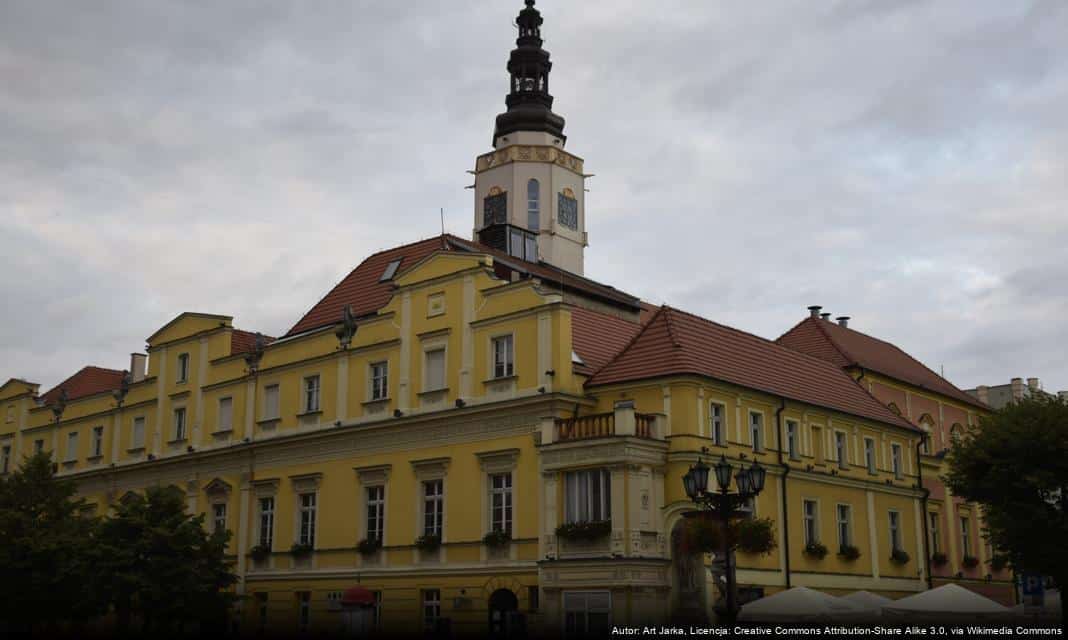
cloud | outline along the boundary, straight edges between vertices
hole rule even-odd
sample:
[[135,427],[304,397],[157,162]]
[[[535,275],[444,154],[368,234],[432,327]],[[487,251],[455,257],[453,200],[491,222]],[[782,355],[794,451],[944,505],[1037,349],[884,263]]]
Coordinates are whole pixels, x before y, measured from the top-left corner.
[[[567,118],[568,148],[585,159],[589,172],[587,274],[656,302],[667,302],[772,338],[793,325],[813,302],[855,319],[851,325],[897,343],[963,387],[1037,375],[1056,388],[1068,388],[1065,323],[1068,231],[1068,124],[1062,112],[1068,96],[1068,7],[1057,1],[1027,3],[795,2],[774,4],[541,0],[557,111]],[[93,3],[93,7],[17,0],[0,5],[0,222],[5,230],[0,296],[9,312],[0,327],[0,356],[9,372],[50,386],[86,363],[120,367],[154,330],[185,309],[232,314],[240,327],[280,334],[367,254],[437,233],[439,207],[451,232],[469,235],[473,205],[465,172],[487,147],[508,86],[504,63],[516,37],[511,22],[522,3],[357,2]]]

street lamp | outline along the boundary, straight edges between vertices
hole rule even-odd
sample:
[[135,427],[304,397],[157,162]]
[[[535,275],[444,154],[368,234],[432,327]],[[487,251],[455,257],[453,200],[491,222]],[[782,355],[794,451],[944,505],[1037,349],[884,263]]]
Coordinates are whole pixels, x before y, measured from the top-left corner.
[[[702,448],[701,456],[682,478],[685,493],[698,506],[700,510],[684,514],[688,517],[713,517],[720,520],[723,534],[721,540],[727,584],[727,600],[724,621],[727,625],[733,625],[738,613],[736,576],[728,532],[730,519],[741,515],[740,508],[764,489],[767,471],[756,461],[748,468],[742,467],[736,471],[723,455],[715,465],[714,470],[718,491],[708,491],[709,467],[701,457],[709,453],[708,448]],[[730,492],[732,476],[737,486],[737,492]]]

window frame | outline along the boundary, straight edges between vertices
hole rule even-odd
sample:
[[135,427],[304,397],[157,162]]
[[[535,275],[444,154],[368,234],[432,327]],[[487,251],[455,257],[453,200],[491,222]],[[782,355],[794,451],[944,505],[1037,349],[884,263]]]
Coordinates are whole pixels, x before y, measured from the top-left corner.
[[[377,483],[364,486],[364,525],[365,537],[368,541],[375,540],[380,544],[384,542],[386,511],[386,487],[384,483]],[[372,498],[372,491],[380,494]],[[371,526],[373,521],[377,522],[375,526]],[[372,518],[372,509],[375,513]]]
[[7,474],[10,469],[11,453],[12,449],[10,444],[4,444],[0,449],[0,473]]
[[538,232],[540,229],[540,182],[535,178],[530,178],[527,183],[527,229],[533,232]]
[[[563,617],[563,628],[566,637],[594,634],[597,630],[591,630],[590,621],[591,614],[606,616],[603,631],[610,631],[612,627],[612,610],[613,600],[611,590],[603,589],[578,589],[564,591],[562,595],[561,610]],[[606,598],[606,604],[602,606],[591,607],[590,596],[597,596]],[[580,627],[572,628],[572,622],[577,620],[581,617],[582,623]],[[575,601],[582,597],[581,606],[576,606]]]
[[[448,389],[448,349],[446,343],[436,343],[432,345],[424,345],[422,374],[423,380],[423,393],[429,393]],[[441,385],[431,387],[431,373],[430,366],[431,354],[441,353]]]
[[[389,397],[389,364],[388,360],[382,360],[368,363],[369,401],[376,401],[387,400]],[[381,367],[381,376],[378,375],[378,368]]]
[[[280,383],[274,383],[263,386],[264,393],[263,398],[263,420],[276,420],[280,419],[280,411],[281,407],[280,403],[281,389]],[[272,407],[272,395],[273,397],[273,412],[271,411]]]
[[[445,505],[444,478],[428,478],[420,481],[420,499],[421,503],[420,512],[420,528],[423,536],[436,536],[443,541],[444,535],[444,509]],[[428,491],[433,485],[437,490],[434,494]],[[431,526],[427,527],[429,519]]]
[[[228,529],[228,513],[227,502],[212,502],[212,533],[225,533]],[[220,530],[221,523],[221,532]]]
[[103,455],[103,448],[104,428],[101,424],[91,429],[91,453],[90,458],[101,458]]
[[64,462],[69,463],[78,461],[77,460],[79,433],[78,431],[72,431],[67,433],[67,439]]
[[[765,451],[764,416],[763,411],[749,410],[749,431],[751,448],[753,452],[759,453]],[[755,423],[754,418],[759,418]]]
[[[263,546],[269,550],[273,550],[276,505],[277,501],[275,495],[258,496],[257,509],[258,509],[257,530],[257,541],[259,546]],[[270,509],[265,511],[264,507],[264,501],[270,501]]]
[[[596,468],[565,471],[564,476],[564,523],[612,521],[612,474],[610,469],[600,467]],[[594,492],[594,481],[599,488],[599,494]],[[584,484],[579,478],[587,478]]]
[[302,376],[302,401],[301,405],[303,408],[302,413],[306,414],[317,413],[321,412],[321,377],[319,373]]
[[187,352],[178,354],[177,358],[176,379],[176,384],[188,383],[189,378],[189,372],[190,354]]
[[[512,471],[488,473],[487,483],[489,488],[489,521],[488,532],[501,531],[505,532],[511,536],[513,532],[514,514],[514,475]],[[506,485],[499,487],[495,486],[497,479],[502,479]],[[499,507],[496,503],[499,496],[501,503]],[[500,518],[495,514],[500,509]]]
[[890,446],[891,460],[891,469],[896,479],[903,479],[903,459],[902,446],[898,443],[892,442]]
[[[837,503],[835,512],[836,518],[836,529],[838,538],[839,550],[845,546],[854,546],[853,524],[852,511],[852,505],[845,503]],[[842,518],[842,510],[844,507],[846,516],[844,520]]]
[[392,280],[395,276],[403,259],[395,259],[388,263],[379,279],[379,282],[386,282]]
[[709,403],[709,436],[715,445],[726,445],[726,404],[714,401]]
[[131,422],[131,450],[142,449],[145,447],[145,426],[146,420],[144,416],[135,416]]
[[800,424],[798,420],[786,419],[787,451],[788,457],[792,460],[800,460],[800,448],[799,444],[800,430]]
[[435,630],[438,622],[441,618],[441,595],[439,589],[421,589],[421,614],[424,630],[429,631]]
[[962,542],[962,556],[972,556],[971,541],[971,529],[970,514],[961,514],[959,517],[959,525]]
[[940,515],[939,511],[928,511],[928,522],[930,537],[929,545],[930,544],[932,553],[937,553],[941,551],[941,535],[939,527]]
[[[222,433],[228,432],[233,430],[233,408],[234,404],[232,396],[225,396],[218,399],[217,416],[217,432]],[[222,420],[224,415],[227,417],[225,422]],[[224,406],[228,408],[224,412]]]
[[903,540],[901,534],[901,513],[895,509],[888,509],[888,538],[891,548],[891,552],[900,551],[904,551]]
[[188,439],[188,427],[187,422],[188,416],[186,407],[174,407],[172,411],[173,442],[182,442]]
[[849,460],[848,462],[849,452],[848,433],[841,430],[833,430],[836,461],[840,469],[845,469],[849,468]]
[[[819,511],[819,500],[810,498],[802,498],[802,525],[803,541],[806,546],[810,544],[820,542]],[[813,505],[813,513],[809,514],[807,511],[809,505]],[[808,530],[811,523],[811,532]]]
[[876,439],[865,435],[863,438],[864,445],[865,467],[870,475],[876,475],[878,471],[877,462]]
[[[297,543],[307,545],[314,549],[317,537],[318,497],[318,491],[303,491],[297,493],[296,523],[297,527]],[[305,497],[311,497],[311,505],[305,504]],[[310,513],[306,522],[305,515]]]
[[[490,336],[490,360],[492,379],[500,379],[515,377],[515,347],[514,332]],[[506,349],[504,353],[505,359],[502,361],[498,361],[499,345],[506,345]]]

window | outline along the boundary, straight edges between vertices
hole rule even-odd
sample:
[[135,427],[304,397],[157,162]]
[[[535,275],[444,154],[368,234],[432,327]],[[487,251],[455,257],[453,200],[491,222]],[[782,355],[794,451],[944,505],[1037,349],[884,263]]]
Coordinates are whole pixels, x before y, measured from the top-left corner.
[[528,261],[533,262],[537,262],[537,246],[536,237],[531,233],[517,227],[508,227],[508,251],[509,255]]
[[227,505],[224,503],[217,503],[213,505],[213,533],[224,533],[227,529]]
[[503,473],[490,475],[490,531],[501,531],[512,535],[512,506],[513,502],[512,487],[512,473]]
[[804,543],[808,545],[819,541],[818,530],[818,505],[816,500],[803,500],[803,527]]
[[864,447],[865,463],[868,473],[874,475],[876,471],[875,442],[872,438],[864,438]]
[[539,182],[535,179],[529,179],[527,188],[528,202],[527,212],[528,216],[527,225],[528,229],[532,231],[538,231],[540,224],[540,191]]
[[714,443],[720,445],[725,444],[724,431],[724,420],[725,410],[723,405],[713,402],[710,406],[710,436]]
[[371,396],[371,400],[382,400],[388,397],[388,362],[378,362],[370,364]]
[[530,585],[527,587],[528,599],[528,611],[531,613],[537,613],[540,602],[540,591],[538,585]]
[[931,540],[931,549],[932,553],[936,553],[940,551],[941,545],[938,513],[932,511],[929,515],[929,529]]
[[796,460],[799,459],[798,440],[798,436],[799,426],[797,422],[792,420],[786,420],[787,444],[787,449],[790,459]]
[[894,551],[902,550],[900,531],[900,514],[896,511],[889,511],[889,538],[891,545],[891,550]]
[[578,230],[578,211],[577,200],[562,193],[558,194],[558,219],[561,225],[573,230]]
[[445,388],[445,348],[439,348],[431,350],[425,352],[425,390],[430,391],[437,390]]
[[34,441],[34,453],[37,454],[44,452],[44,439],[38,439]]
[[11,452],[11,447],[8,445],[4,445],[0,451],[0,473],[5,474],[9,472]]
[[822,428],[814,426],[811,429],[812,437],[813,453],[817,463],[824,463],[824,441],[822,435]]
[[299,517],[298,542],[303,545],[314,547],[315,541],[316,517],[316,507],[317,497],[315,493],[304,493],[299,495]]
[[579,637],[583,635],[596,636],[607,636],[610,630],[611,596],[610,591],[580,592],[569,592],[564,592],[564,624],[566,637]]
[[763,414],[755,412],[750,412],[750,426],[751,442],[753,450],[758,452],[763,450]]
[[422,604],[424,628],[430,632],[436,629],[440,615],[440,591],[436,589],[427,589],[422,591]]
[[902,478],[902,473],[901,446],[895,443],[891,445],[891,454],[892,470],[896,478]]
[[569,523],[601,521],[611,520],[611,475],[608,469],[596,469],[569,472],[565,473],[565,520]]
[[847,436],[845,433],[836,431],[834,434],[835,440],[835,448],[837,460],[839,467],[843,469],[847,467],[847,459],[848,455],[847,446]]
[[132,424],[131,443],[131,448],[135,449],[144,448],[144,435],[145,417],[135,417]]
[[279,416],[279,384],[268,385],[264,389],[264,419],[277,419]]
[[303,592],[298,592],[297,595],[299,611],[299,627],[302,632],[308,629],[310,621],[310,592],[305,591]]
[[65,461],[69,462],[77,460],[78,436],[78,432],[70,432],[68,435],[66,454]]
[[320,401],[320,377],[317,375],[304,378],[304,412],[308,413],[319,411]]
[[441,537],[443,528],[443,483],[441,479],[423,481],[423,535]]
[[187,382],[189,369],[189,353],[183,353],[178,356],[177,367],[176,382],[181,383]]
[[174,424],[174,441],[180,441],[185,440],[187,436],[186,431],[186,410],[185,407],[174,409],[174,416],[173,420]]
[[969,517],[963,515],[960,519],[963,556],[972,556],[970,530],[970,522]]
[[511,377],[514,373],[514,361],[513,336],[508,335],[492,339],[493,363],[493,374],[495,378]]
[[259,545],[267,549],[272,549],[275,506],[275,498],[271,496],[259,498],[259,531],[258,533]]
[[6,409],[6,413],[5,422],[10,423],[14,422],[15,418],[15,409],[14,405],[8,405]]
[[232,397],[219,398],[218,412],[217,429],[220,432],[232,431],[232,424],[233,402]]
[[838,534],[839,547],[852,546],[851,525],[851,507],[848,505],[843,505],[839,504],[836,509]]
[[498,224],[505,224],[507,221],[507,192],[495,193],[484,198],[484,222],[483,226],[488,226]]
[[399,260],[394,260],[388,263],[380,278],[379,282],[385,282],[391,280],[395,275],[400,265],[402,260],[398,259]]
[[372,615],[372,630],[381,630],[382,591],[373,591],[374,601],[374,605]]
[[366,508],[367,512],[366,529],[366,539],[382,542],[384,538],[385,486],[379,486],[366,487]]
[[91,433],[92,437],[91,444],[91,457],[98,458],[102,456],[103,444],[103,426],[98,426],[93,428]]

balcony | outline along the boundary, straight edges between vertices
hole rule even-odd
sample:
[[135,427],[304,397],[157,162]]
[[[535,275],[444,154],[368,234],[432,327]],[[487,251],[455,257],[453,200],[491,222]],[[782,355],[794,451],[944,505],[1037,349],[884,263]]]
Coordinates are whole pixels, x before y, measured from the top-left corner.
[[631,402],[622,402],[617,404],[614,411],[570,418],[545,419],[542,424],[542,443],[547,444],[615,437],[629,437],[652,440],[662,440],[664,435],[664,423],[665,417],[661,414],[638,413]]

